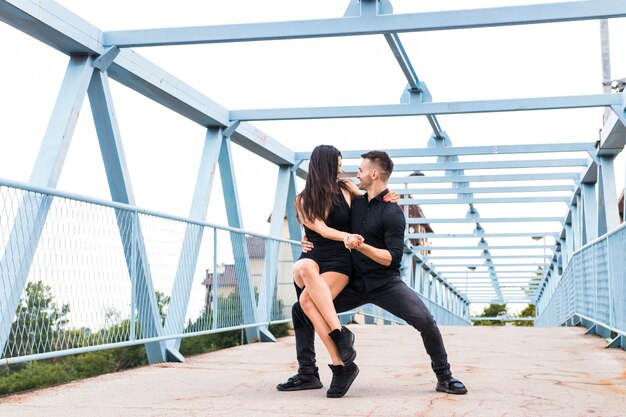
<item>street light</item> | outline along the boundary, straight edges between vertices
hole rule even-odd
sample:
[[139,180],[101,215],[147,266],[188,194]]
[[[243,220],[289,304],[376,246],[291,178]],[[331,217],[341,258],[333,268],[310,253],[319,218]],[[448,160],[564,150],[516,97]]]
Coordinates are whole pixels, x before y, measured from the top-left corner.
[[473,270],[472,271],[476,270],[476,266],[467,266],[466,275],[466,282],[465,291],[466,295],[468,298],[469,300],[468,293],[468,274],[469,270]]
[[546,261],[546,250],[545,239],[545,235],[541,236],[532,236],[531,238],[536,241],[543,240],[543,254],[542,265],[542,269],[546,269],[544,268]]

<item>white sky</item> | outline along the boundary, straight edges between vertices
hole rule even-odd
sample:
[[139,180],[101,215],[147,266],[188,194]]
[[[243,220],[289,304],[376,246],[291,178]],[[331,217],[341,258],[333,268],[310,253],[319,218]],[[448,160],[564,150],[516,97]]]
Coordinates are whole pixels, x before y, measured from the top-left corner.
[[[398,103],[406,82],[382,35],[357,37],[151,48],[140,49],[139,53],[227,108],[232,109]],[[602,93],[599,29],[598,21],[404,34],[400,36],[420,80],[426,82],[435,101],[453,101],[588,94]],[[205,129],[173,113],[112,81],[111,86],[137,206],[186,217],[189,211]],[[62,80],[68,57],[0,22],[0,177],[27,183]],[[325,0],[312,1],[276,0],[183,1],[173,2],[137,0],[131,2],[118,0],[95,2],[64,0],[59,2],[102,30],[184,26],[341,17],[349,1]],[[437,118],[456,146],[492,145],[595,141],[602,124],[602,109],[453,115]],[[331,143],[342,150],[381,148],[425,147],[432,131],[424,117],[325,120],[252,123],[294,151],[310,150],[319,143]],[[85,101],[58,188],[105,199],[110,197],[88,103]],[[235,146],[235,162],[245,229],[268,233],[267,218],[273,206],[277,167]],[[539,3],[548,1],[453,1],[395,0],[394,13]],[[626,77],[626,19],[610,20],[612,79]],[[215,183],[207,221],[226,225],[220,185]],[[515,211],[515,207],[478,208],[483,217]],[[623,188],[625,173],[622,155],[616,162],[617,188]],[[425,206],[427,216],[442,217],[441,207]],[[468,207],[459,205],[451,216],[461,217]],[[565,206],[557,204],[554,215],[564,215]],[[444,224],[435,226],[437,232],[451,232]],[[486,224],[487,231],[501,231]]]

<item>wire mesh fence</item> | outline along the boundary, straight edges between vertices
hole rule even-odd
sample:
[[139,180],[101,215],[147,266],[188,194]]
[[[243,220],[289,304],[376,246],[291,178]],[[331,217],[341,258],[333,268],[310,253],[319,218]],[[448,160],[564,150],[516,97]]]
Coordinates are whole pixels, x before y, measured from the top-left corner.
[[[268,237],[236,229],[164,215],[128,206],[10,182],[3,179],[0,183],[0,345],[3,363],[14,363],[137,344],[158,342],[190,336],[236,329],[248,329],[291,320],[291,306],[296,302],[292,276],[293,264],[300,252],[299,242]],[[459,313],[439,302],[422,297],[440,324],[459,324]],[[357,312],[396,321],[390,314],[373,306],[365,306]]]
[[563,324],[575,315],[581,315],[611,328],[626,332],[626,224],[622,226],[579,250],[573,255],[562,276],[548,285],[537,305],[538,311],[537,325],[544,326],[557,326]]
[[59,355],[98,346],[112,347],[224,329],[264,325],[270,322],[290,319],[291,306],[295,300],[291,274],[294,249],[300,243],[268,238],[233,229],[186,221],[113,204],[57,196],[0,185],[0,268],[1,290],[2,358],[7,362],[38,358],[55,352]]

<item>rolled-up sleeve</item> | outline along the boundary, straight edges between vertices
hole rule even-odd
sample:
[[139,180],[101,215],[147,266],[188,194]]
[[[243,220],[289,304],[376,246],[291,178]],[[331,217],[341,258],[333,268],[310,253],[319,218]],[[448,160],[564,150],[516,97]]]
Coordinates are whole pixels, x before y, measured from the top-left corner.
[[384,227],[385,233],[384,237],[385,241],[385,246],[390,253],[392,257],[390,268],[396,269],[400,267],[403,252],[405,228],[406,224],[404,213],[398,204],[387,204],[383,218]]

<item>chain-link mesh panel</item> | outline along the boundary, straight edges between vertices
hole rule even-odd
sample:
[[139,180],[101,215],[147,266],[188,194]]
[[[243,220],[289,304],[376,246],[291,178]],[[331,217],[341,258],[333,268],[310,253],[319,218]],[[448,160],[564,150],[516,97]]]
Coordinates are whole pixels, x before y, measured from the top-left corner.
[[549,284],[547,289],[538,301],[538,308],[539,316],[535,324],[542,326],[557,326],[563,324],[575,314],[579,314],[599,323],[621,331],[626,331],[626,225],[621,227],[574,254],[557,285],[553,289]]
[[[6,329],[2,342],[4,359],[27,357],[34,359],[44,354],[85,350],[95,346],[139,343],[143,340],[156,341],[197,333],[236,327],[248,327],[291,318],[291,307],[295,300],[292,276],[294,242],[282,241],[148,213],[119,205],[100,204],[2,186],[0,190],[0,275],[3,284],[1,321]],[[180,319],[168,331],[167,320]]]

